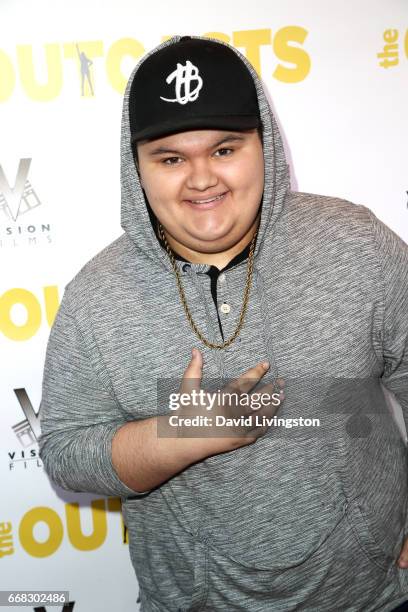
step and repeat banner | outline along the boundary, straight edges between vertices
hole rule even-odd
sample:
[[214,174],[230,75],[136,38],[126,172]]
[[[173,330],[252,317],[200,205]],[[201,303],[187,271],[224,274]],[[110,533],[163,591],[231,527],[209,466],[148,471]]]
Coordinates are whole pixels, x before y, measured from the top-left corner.
[[[121,233],[120,221],[119,149],[122,96],[131,70],[143,54],[173,34],[212,35],[232,43],[248,57],[266,84],[284,139],[295,190],[337,196],[365,205],[408,242],[408,188],[406,144],[408,140],[408,6],[405,0],[340,2],[283,0],[247,2],[243,0],[208,1],[204,3],[126,0],[74,0],[70,2],[3,0],[0,4],[0,303],[0,484],[0,590],[69,590],[69,605],[52,608],[77,612],[138,610],[138,586],[128,554],[127,534],[122,520],[120,499],[58,490],[49,480],[38,456],[39,419],[42,374],[47,340],[65,285],[88,260]],[[390,404],[403,432],[403,419],[391,397]],[[47,603],[37,605],[37,611],[50,609]]]

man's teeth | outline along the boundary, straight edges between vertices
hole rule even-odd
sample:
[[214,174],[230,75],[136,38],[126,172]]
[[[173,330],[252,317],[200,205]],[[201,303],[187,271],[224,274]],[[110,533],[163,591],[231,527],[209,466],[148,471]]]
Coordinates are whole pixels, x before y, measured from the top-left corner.
[[203,200],[191,200],[189,201],[195,204],[200,204],[207,203],[221,199],[225,194],[220,194],[220,195],[209,199]]

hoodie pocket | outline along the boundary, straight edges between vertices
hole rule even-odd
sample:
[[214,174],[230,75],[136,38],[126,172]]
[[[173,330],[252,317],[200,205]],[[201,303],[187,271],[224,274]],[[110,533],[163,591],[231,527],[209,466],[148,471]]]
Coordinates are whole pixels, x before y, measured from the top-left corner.
[[187,608],[180,607],[179,612],[198,612],[204,606],[208,593],[208,555],[209,553],[207,541],[200,541],[196,540],[194,546],[194,576],[193,589],[190,604]]
[[394,561],[378,546],[370,531],[365,518],[358,506],[352,504],[347,507],[341,519],[332,531],[308,557],[285,568],[266,569],[239,563],[237,554],[233,559],[221,551],[210,546],[208,562],[208,595],[205,610],[226,610],[260,612],[281,608],[284,601],[285,610],[298,610],[328,612],[337,609],[354,609],[357,600],[361,609],[369,609],[376,602],[381,603],[401,594]]
[[[142,612],[198,612],[204,608],[208,593],[208,545],[206,541],[195,540],[194,544],[193,577],[190,596],[186,596],[181,594],[171,593],[167,585],[173,583],[169,577],[165,577],[161,584],[160,602],[158,599],[159,593],[149,593],[144,590],[141,594],[142,606]],[[173,561],[177,566],[177,557]]]
[[377,541],[372,528],[370,526],[370,519],[368,514],[365,509],[364,502],[357,500],[353,500],[348,504],[347,513],[347,517],[356,539],[369,561],[382,570],[386,572],[392,570],[403,544],[404,538],[404,524],[400,524],[400,529],[397,538],[394,540],[391,534],[386,541],[386,549],[381,545]]

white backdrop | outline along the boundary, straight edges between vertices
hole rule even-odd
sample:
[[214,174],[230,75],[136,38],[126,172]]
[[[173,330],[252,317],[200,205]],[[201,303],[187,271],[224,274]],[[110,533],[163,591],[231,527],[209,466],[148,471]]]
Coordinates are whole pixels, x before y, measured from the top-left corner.
[[[48,479],[37,456],[38,410],[40,402],[43,361],[50,327],[65,285],[89,258],[120,234],[119,144],[122,95],[127,78],[138,57],[172,34],[219,34],[243,51],[257,68],[267,86],[282,130],[292,169],[293,189],[342,197],[367,206],[408,242],[406,147],[408,139],[408,6],[404,0],[357,0],[345,2],[321,0],[255,0],[209,0],[200,4],[183,0],[142,2],[135,0],[72,0],[64,3],[53,0],[2,0],[0,6],[0,353],[1,372],[0,387],[1,422],[0,589],[69,590],[74,612],[135,610],[138,588],[129,557],[117,500],[56,490]],[[81,96],[81,72],[76,46],[93,62]]]

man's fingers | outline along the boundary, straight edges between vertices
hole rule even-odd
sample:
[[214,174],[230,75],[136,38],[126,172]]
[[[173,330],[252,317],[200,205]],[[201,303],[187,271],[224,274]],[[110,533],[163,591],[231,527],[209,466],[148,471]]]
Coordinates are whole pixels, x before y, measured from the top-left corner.
[[398,559],[398,565],[402,568],[408,568],[408,538],[405,540]]
[[272,395],[274,392],[274,383],[268,383],[255,393],[248,394],[248,401],[241,403],[233,404],[232,407],[233,412],[244,416],[248,416],[254,414],[252,413],[257,412],[265,405],[269,405],[272,400]]
[[269,367],[269,362],[263,362],[258,364],[254,367],[249,369],[243,374],[236,379],[234,379],[227,384],[224,388],[223,391],[230,393],[246,393],[250,391],[257,383],[260,379],[268,371]]
[[[282,389],[284,384],[277,385],[275,380],[275,384],[271,383],[265,385],[257,392],[257,396],[261,399],[259,408],[254,408],[252,403],[252,409],[253,419],[252,417],[253,426],[249,431],[247,435],[248,439],[254,441],[265,434],[267,432],[271,425],[267,420],[275,416],[281,405],[284,399],[284,395]],[[264,424],[263,422],[264,418],[266,419]]]
[[[261,407],[259,408],[272,406],[278,408],[283,401],[285,397],[284,392],[284,383],[283,379],[278,379],[273,383],[269,383],[261,387],[256,394],[258,397],[262,398]],[[269,401],[267,396],[265,395],[269,395]],[[254,410],[258,409],[253,407]]]

